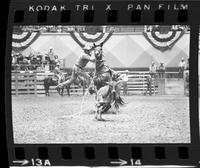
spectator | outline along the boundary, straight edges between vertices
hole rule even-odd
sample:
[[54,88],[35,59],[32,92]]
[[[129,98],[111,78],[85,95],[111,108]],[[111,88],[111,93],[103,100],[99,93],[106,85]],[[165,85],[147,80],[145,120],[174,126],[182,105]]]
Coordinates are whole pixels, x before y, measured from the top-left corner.
[[17,64],[17,58],[15,54],[12,54],[12,64]]
[[53,49],[54,48],[50,47],[48,54],[47,54],[49,58],[50,67],[50,71],[52,71],[54,68],[54,64],[53,66],[55,59],[54,55],[55,57],[55,55],[53,51]]
[[159,78],[164,78],[165,71],[165,67],[163,62],[161,62],[159,66],[157,72],[158,70]]
[[149,90],[149,94],[151,97],[152,93],[152,76],[151,75],[147,75],[146,77],[147,85],[146,92],[143,94],[146,95]]
[[186,63],[183,57],[182,58],[178,65],[179,73],[179,79],[182,78],[183,78],[184,71],[186,68]]
[[24,56],[23,59],[20,64],[21,64],[21,70],[28,71],[28,61]]
[[23,62],[23,55],[20,53],[18,53],[16,54],[17,58],[17,63],[20,64]]
[[59,60],[57,55],[55,55],[55,62],[56,66],[60,67],[60,60]]
[[17,66],[17,58],[15,54],[13,52],[12,55],[12,70],[16,70]]
[[129,71],[127,70],[126,69],[125,74],[121,75],[121,77],[123,81],[123,95],[127,95],[128,93],[127,94],[128,89],[127,85],[129,74],[128,76]]
[[48,53],[48,55],[51,61],[55,60],[54,59],[54,55],[53,48],[51,46]]
[[189,70],[189,57],[187,60],[186,66],[186,70]]
[[156,77],[156,73],[157,67],[154,61],[152,61],[151,65],[149,67],[149,71],[152,78],[155,78]]
[[33,70],[36,70],[37,66],[37,59],[35,55],[31,58],[30,64],[31,63]]

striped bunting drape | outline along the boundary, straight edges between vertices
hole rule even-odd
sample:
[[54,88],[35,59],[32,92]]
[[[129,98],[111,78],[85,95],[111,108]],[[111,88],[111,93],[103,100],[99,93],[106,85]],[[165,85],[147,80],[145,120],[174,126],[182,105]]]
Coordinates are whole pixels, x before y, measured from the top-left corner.
[[98,32],[94,34],[89,34],[85,32],[81,33],[83,32],[76,33],[78,32],[72,32],[70,33],[72,38],[81,46],[79,47],[85,47],[83,46],[87,43],[96,43],[94,44],[98,45],[102,43],[104,43],[111,37],[112,33],[113,32],[107,33]]
[[38,32],[22,32],[21,34],[17,34],[13,33],[12,38],[12,47],[14,51],[22,51],[28,47],[39,37],[40,33]]
[[157,49],[162,50],[160,51],[165,51],[172,48],[177,41],[182,37],[185,31],[180,29],[176,30],[171,29],[167,32],[163,33],[158,30],[153,30],[148,32],[146,31],[143,32],[144,37],[151,43],[151,45]]

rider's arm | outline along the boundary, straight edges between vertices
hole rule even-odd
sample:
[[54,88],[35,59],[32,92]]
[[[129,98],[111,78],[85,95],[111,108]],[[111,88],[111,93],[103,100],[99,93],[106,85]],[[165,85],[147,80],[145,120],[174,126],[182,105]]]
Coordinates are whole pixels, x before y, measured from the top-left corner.
[[91,56],[87,55],[83,55],[83,58],[88,60],[92,62],[96,61],[95,60],[95,58]]

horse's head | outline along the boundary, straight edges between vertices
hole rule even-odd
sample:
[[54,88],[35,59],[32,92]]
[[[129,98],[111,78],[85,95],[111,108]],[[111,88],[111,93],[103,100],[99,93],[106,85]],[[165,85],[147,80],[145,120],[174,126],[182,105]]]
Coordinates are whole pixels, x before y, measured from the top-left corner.
[[103,55],[102,52],[102,48],[103,47],[99,46],[95,48],[94,52],[96,60],[102,60],[103,58],[102,59]]

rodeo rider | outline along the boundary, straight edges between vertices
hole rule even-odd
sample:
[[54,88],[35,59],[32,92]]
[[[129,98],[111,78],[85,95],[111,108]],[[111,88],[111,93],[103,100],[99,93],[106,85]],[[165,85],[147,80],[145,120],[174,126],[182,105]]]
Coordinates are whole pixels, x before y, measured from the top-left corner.
[[86,79],[87,85],[88,87],[90,83],[90,77],[89,75],[85,70],[86,65],[90,62],[95,62],[95,58],[93,56],[92,57],[90,53],[93,49],[93,45],[87,44],[83,47],[83,54],[78,59],[76,63],[73,67],[72,71],[72,75],[71,75],[70,79],[64,82],[63,82],[56,86],[56,88],[62,88],[67,85],[70,86],[76,79],[79,75],[84,77]]

